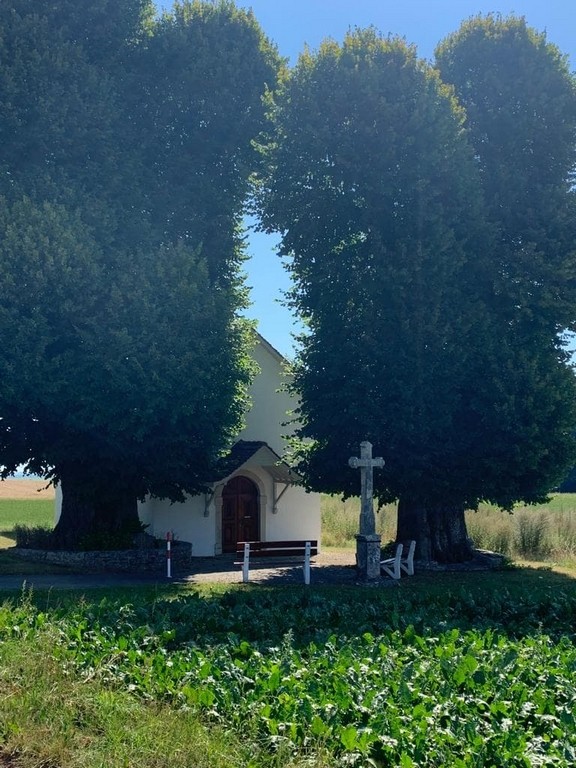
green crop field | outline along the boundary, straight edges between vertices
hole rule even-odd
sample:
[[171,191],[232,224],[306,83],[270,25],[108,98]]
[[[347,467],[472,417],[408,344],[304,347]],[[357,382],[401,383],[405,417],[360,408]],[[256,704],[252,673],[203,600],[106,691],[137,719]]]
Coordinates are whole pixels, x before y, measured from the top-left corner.
[[[0,765],[22,768],[45,766],[76,768],[316,768],[359,766],[393,768],[574,766],[576,757],[576,580],[553,569],[512,568],[496,573],[423,573],[379,589],[355,587],[268,588],[260,586],[157,587],[75,593],[65,596],[39,592],[0,596]],[[553,558],[571,553],[576,497],[560,494],[544,507],[520,509],[511,516],[487,507],[469,515],[469,526],[477,542],[497,531],[502,547]],[[52,521],[52,500],[0,500],[0,530],[10,543],[14,524],[49,525]],[[354,501],[323,500],[325,535],[329,541],[344,519],[351,528],[357,523]],[[393,535],[394,509],[379,513]]]
[[573,766],[576,761],[576,624],[576,581],[549,571],[514,569],[497,573],[421,575],[385,589],[249,587],[161,588],[67,596],[58,603],[53,595],[33,594],[5,603],[0,610],[0,743],[21,768],[43,765],[64,766],[213,767],[395,766],[433,768],[441,766]]

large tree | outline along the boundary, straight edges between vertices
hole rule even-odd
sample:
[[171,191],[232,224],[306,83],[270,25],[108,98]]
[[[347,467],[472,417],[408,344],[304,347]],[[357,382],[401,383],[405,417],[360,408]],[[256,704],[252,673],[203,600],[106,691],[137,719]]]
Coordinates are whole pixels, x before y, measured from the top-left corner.
[[476,284],[490,297],[489,306],[497,344],[480,349],[481,366],[492,372],[475,391],[483,418],[478,434],[485,434],[487,447],[478,458],[477,496],[509,509],[515,501],[533,502],[542,500],[561,478],[562,471],[573,452],[574,376],[564,338],[565,329],[575,329],[576,281],[576,197],[573,184],[576,167],[576,80],[569,70],[567,58],[541,34],[527,26],[524,18],[491,16],[471,18],[436,48],[436,65],[444,82],[453,86],[460,104],[465,108],[465,126],[479,172],[486,219],[493,232],[490,250],[483,254]]
[[[573,446],[574,383],[552,331],[527,334],[498,290],[501,276],[492,274],[492,253],[501,236],[485,205],[479,163],[464,129],[465,115],[439,77],[403,41],[382,39],[371,29],[348,34],[342,46],[328,41],[316,54],[304,53],[272,109],[278,130],[268,146],[269,174],[261,195],[265,228],[282,232],[281,250],[296,283],[290,300],[307,324],[295,365],[295,386],[301,397],[299,465],[311,489],[356,494],[358,479],[346,464],[362,439],[369,439],[387,463],[375,476],[375,490],[381,502],[399,499],[398,538],[416,538],[420,557],[458,561],[471,555],[463,511],[488,497],[508,506],[518,498],[538,499],[565,467]],[[507,311],[494,310],[502,302]]]
[[488,264],[500,304],[517,321],[520,313],[526,321],[552,332],[575,327],[576,251],[576,197],[574,190],[576,167],[576,80],[570,71],[567,58],[546,37],[527,26],[524,18],[488,16],[471,18],[436,48],[436,65],[444,82],[451,84],[466,113],[466,129],[476,157],[487,215],[497,234]]
[[101,0],[97,3],[53,2],[40,10],[31,0],[20,0],[0,10],[3,33],[0,54],[1,195],[0,292],[0,461],[5,476],[21,465],[63,485],[63,507],[54,542],[60,546],[81,546],[105,528],[134,528],[137,524],[136,500],[148,493],[177,500],[206,486],[212,465],[240,429],[252,367],[248,354],[250,327],[236,315],[246,299],[240,271],[243,256],[240,220],[257,158],[252,142],[265,125],[262,98],[267,84],[274,84],[277,59],[251,14],[236,9],[232,3],[183,3],[158,20],[146,0]]

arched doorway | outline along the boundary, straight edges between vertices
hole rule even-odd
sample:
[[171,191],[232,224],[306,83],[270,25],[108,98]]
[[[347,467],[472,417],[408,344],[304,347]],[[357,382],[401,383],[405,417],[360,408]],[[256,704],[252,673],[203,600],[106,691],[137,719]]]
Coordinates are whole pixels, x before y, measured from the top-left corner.
[[259,493],[256,484],[247,477],[239,475],[231,479],[225,486],[222,492],[222,552],[235,552],[238,541],[251,541],[259,539]]

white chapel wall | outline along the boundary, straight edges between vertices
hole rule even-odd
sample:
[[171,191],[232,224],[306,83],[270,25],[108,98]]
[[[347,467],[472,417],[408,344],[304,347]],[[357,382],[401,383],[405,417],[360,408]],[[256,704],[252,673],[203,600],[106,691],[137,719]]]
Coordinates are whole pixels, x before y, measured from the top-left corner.
[[175,540],[183,541],[192,543],[192,556],[213,556],[215,552],[215,529],[213,512],[208,506],[209,514],[205,515],[206,503],[204,495],[192,497],[188,496],[184,502],[172,503],[167,499],[147,498],[145,502],[139,504],[139,513],[140,519],[144,524],[148,525],[147,532],[157,538],[161,539],[165,538],[167,532],[172,533]]
[[267,539],[272,540],[282,540],[286,539],[297,540],[316,540],[320,543],[321,532],[320,495],[307,493],[301,486],[292,485],[288,488],[279,501],[277,507],[277,513],[267,515]]
[[282,436],[294,431],[288,426],[283,426],[289,417],[288,413],[294,406],[294,401],[283,388],[286,379],[284,373],[286,361],[262,338],[253,351],[254,358],[260,368],[260,372],[255,378],[250,390],[252,405],[246,416],[246,426],[239,435],[239,439],[264,441],[281,457],[285,451],[285,443]]

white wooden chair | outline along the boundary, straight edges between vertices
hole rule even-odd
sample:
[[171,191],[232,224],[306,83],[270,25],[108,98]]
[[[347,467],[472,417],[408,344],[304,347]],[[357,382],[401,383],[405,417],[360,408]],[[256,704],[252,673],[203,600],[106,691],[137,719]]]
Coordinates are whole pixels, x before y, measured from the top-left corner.
[[416,544],[416,540],[411,540],[409,545],[407,557],[401,558],[400,563],[400,567],[407,575],[412,576],[414,575],[414,563],[413,563]]
[[411,540],[408,547],[408,551],[406,556],[402,557],[404,550],[404,545],[401,543],[397,544],[395,556],[381,561],[380,563],[381,571],[388,575],[393,579],[397,580],[401,578],[401,572],[403,571],[410,576],[414,576],[414,563],[413,563],[416,544],[416,540]]
[[392,579],[399,580],[401,576],[401,563],[403,548],[403,544],[400,542],[397,546],[395,556],[392,558],[385,559],[380,561],[381,572],[389,575]]

